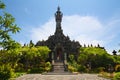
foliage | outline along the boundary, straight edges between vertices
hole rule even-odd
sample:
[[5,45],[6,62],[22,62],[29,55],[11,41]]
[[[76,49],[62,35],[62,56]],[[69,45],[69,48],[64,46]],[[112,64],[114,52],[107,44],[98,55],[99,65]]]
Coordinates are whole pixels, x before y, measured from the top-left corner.
[[16,72],[15,75],[14,79],[15,78],[16,78],[26,74],[27,73],[20,72]]
[[28,70],[28,73],[41,73],[45,71],[46,70],[42,67],[38,67],[40,68],[32,68]]
[[[9,50],[1,50],[0,53],[0,65],[6,64],[10,64],[13,69],[14,67],[15,71],[21,71],[19,72],[23,71],[24,72],[29,70],[27,69],[30,69],[35,70],[32,68],[39,68],[37,67],[45,68],[49,71],[50,67],[50,65],[47,65],[50,63],[45,64],[46,61],[48,57],[48,54],[50,50],[48,47],[44,46],[36,47],[32,47],[26,46],[22,47],[19,45],[18,44],[16,48],[13,47],[16,45],[12,46],[13,48]],[[46,64],[46,67],[45,66]]]
[[41,59],[43,59],[44,62],[48,57],[48,53],[49,55],[50,49],[46,46],[41,46],[37,47],[38,49],[38,51],[40,55]]
[[68,65],[68,70],[72,72],[77,72],[78,70],[79,65],[77,63],[74,58],[74,55],[70,55],[69,58],[70,59]]
[[21,48],[21,44],[13,40],[10,40],[4,43],[6,49],[9,50],[13,50]]
[[94,74],[95,73],[104,72],[105,70],[105,68],[103,67],[100,67],[93,69]]
[[5,4],[0,0],[0,9],[4,9],[5,8]]
[[101,77],[106,78],[110,78],[110,73],[106,72],[100,72],[98,76]]
[[[20,28],[16,26],[18,25],[15,24],[15,19],[11,14],[7,13],[4,11],[4,12],[1,10],[0,13],[1,11],[0,18],[0,47],[1,47],[5,50],[1,50],[0,53],[0,62],[1,66],[3,64],[8,64],[8,63],[13,66],[15,65],[18,60],[18,54],[19,56],[21,46],[18,42],[14,41],[10,35],[14,34],[20,31]],[[0,9],[5,9],[6,5],[0,0]]]
[[83,64],[81,65],[85,65],[88,61],[88,56],[84,54],[80,54],[78,58],[78,63]]
[[19,57],[21,54],[21,45],[19,43],[15,42],[14,43],[12,47],[12,44],[10,48],[12,49],[6,50],[1,50],[0,53],[0,60],[1,64],[0,62],[1,66],[3,64],[10,64],[12,68],[15,68],[17,66],[17,62],[18,62],[20,58]]
[[50,62],[46,62],[45,65],[45,71],[47,71],[47,72],[51,70],[52,66]]
[[36,68],[35,69],[40,67],[44,69],[46,68],[47,71],[51,70],[50,69],[50,65],[48,61],[45,65],[45,63],[48,57],[48,52],[49,54],[50,50],[49,48],[45,46],[36,47],[32,47],[26,46],[22,47],[19,45],[15,45],[18,46],[14,48],[15,44],[14,46],[12,46],[10,50],[1,50],[0,53],[0,65],[6,64],[10,64],[13,69],[14,67],[15,71],[21,71],[19,72],[23,71],[24,72],[29,70],[27,69],[30,69],[35,70],[32,68]]
[[[14,72],[12,70],[13,68],[15,72],[18,71],[29,71],[30,73],[33,72],[40,72],[40,73],[46,70],[47,71],[49,71],[51,68],[51,64],[48,62],[46,63],[50,50],[47,46],[43,46],[35,47],[33,41],[32,43],[32,39],[30,42],[31,43],[26,46],[21,47],[20,43],[19,43],[12,39],[11,35],[15,34],[20,31],[20,29],[15,23],[15,19],[11,14],[7,13],[4,11],[6,6],[5,5],[1,0],[0,1],[0,14],[1,12],[0,17],[0,47],[4,48],[2,49],[4,50],[0,50],[0,71],[2,71],[3,71],[0,76],[4,76],[4,74],[2,74],[5,72],[5,76],[7,74],[8,74],[9,78],[10,77],[12,76],[9,76],[8,72]],[[8,63],[10,66],[10,67],[7,65]],[[7,73],[7,70],[8,69],[9,69],[8,71]],[[11,70],[10,68],[11,66]],[[6,72],[5,71],[4,70],[6,70]]]
[[115,71],[120,72],[120,64],[118,65],[115,66]]
[[82,65],[79,65],[78,70],[80,72],[87,72],[87,70],[86,66]]
[[120,80],[120,72],[116,73],[116,74],[113,79],[114,80]]
[[34,45],[35,44],[31,41],[33,40],[30,40],[29,47],[33,47]]
[[41,67],[45,68],[45,61],[46,61],[48,57],[48,52],[49,54],[50,50],[48,47],[44,46],[35,47],[33,46],[34,47],[28,46],[24,46],[21,51],[22,53],[20,57],[19,64],[24,64],[20,66],[22,66],[21,70],[22,69],[26,69],[24,70],[27,71],[29,69]]
[[20,72],[18,73],[25,72],[26,72],[24,66],[24,64],[18,62],[16,67],[14,68],[15,70],[15,72]]
[[[14,34],[20,31],[20,28],[16,26],[18,25],[15,24],[15,18],[10,14],[5,12],[1,12],[4,13],[0,15],[0,47],[1,45],[4,49],[8,49],[9,44],[13,43],[14,41],[14,39],[13,41],[11,37],[10,34]],[[0,1],[0,9],[4,9],[5,8],[5,4],[1,2],[1,0]]]
[[71,72],[76,72],[78,70],[76,68],[70,65],[68,65],[68,70]]
[[88,47],[84,48],[81,48],[80,50],[80,54],[77,61],[78,63],[83,65],[87,67],[88,63],[90,68],[91,66],[91,69],[100,68],[98,67],[103,67],[107,69],[108,64],[110,64],[114,65],[115,60],[113,56],[109,55],[105,50],[97,47]]
[[10,78],[15,76],[14,71],[11,67],[10,65],[1,65],[0,68],[0,80],[8,80]]
[[115,56],[113,56],[115,60],[116,65],[117,64],[120,64],[120,56],[113,55]]

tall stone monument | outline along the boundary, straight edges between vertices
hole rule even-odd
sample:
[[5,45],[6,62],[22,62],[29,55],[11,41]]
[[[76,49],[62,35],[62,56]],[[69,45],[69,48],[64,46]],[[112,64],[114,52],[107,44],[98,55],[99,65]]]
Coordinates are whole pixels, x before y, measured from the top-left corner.
[[[73,40],[72,42],[69,37],[70,36],[65,36],[63,33],[62,26],[61,26],[63,14],[60,10],[60,7],[58,7],[56,12],[55,14],[56,28],[54,35],[48,37],[48,40],[44,41],[38,41],[36,45],[37,46],[48,46],[51,50],[50,54],[49,55],[49,59],[52,63],[52,61],[55,62],[67,62],[65,61],[69,60],[69,55],[72,54],[73,54],[76,58],[78,54],[78,50],[81,46],[79,43],[79,42]],[[69,26],[67,26],[68,28],[69,30]]]

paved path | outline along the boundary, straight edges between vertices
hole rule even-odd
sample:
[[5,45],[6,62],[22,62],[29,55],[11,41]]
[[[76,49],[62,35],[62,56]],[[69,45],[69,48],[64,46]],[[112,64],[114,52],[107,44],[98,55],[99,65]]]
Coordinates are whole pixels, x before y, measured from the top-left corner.
[[24,75],[16,79],[17,80],[109,80],[111,79],[106,79],[99,77],[95,74],[85,74],[71,75],[48,75],[34,74],[26,74],[28,75]]

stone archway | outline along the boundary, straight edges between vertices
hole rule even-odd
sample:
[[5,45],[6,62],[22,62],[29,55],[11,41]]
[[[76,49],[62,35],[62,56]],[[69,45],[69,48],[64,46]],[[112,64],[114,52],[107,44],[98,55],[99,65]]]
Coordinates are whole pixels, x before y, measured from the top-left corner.
[[62,49],[61,48],[57,48],[56,51],[56,55],[58,56],[56,56],[58,61],[61,61],[62,59]]
[[56,46],[55,49],[55,61],[59,61],[60,62],[64,61],[64,53],[63,48],[60,44]]

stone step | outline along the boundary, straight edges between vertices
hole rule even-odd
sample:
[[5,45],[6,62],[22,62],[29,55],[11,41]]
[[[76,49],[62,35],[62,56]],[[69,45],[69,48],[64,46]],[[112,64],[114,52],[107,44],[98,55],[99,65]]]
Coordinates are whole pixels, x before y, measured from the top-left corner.
[[64,69],[55,69],[53,70],[58,72],[59,71],[64,71]]
[[64,66],[54,66],[54,68],[64,68]]
[[65,71],[63,70],[65,70],[63,62],[55,62],[53,66],[53,73],[64,73]]
[[64,70],[64,67],[59,68],[55,67],[54,66],[54,70]]
[[64,68],[59,69],[55,68],[54,71],[64,71]]
[[55,65],[53,66],[58,65],[65,65],[63,63],[58,62],[53,64]]
[[[75,74],[76,73],[66,72],[47,72],[49,73],[44,73],[41,75],[79,75],[77,73]],[[56,80],[57,80],[57,79],[56,78]]]
[[65,72],[63,71],[55,71],[52,73],[59,73],[60,74]]
[[61,64],[57,64],[53,66],[54,70],[54,72],[60,73],[65,71],[63,70],[65,69],[63,64],[59,63]]
[[54,66],[54,70],[64,70],[64,66]]

